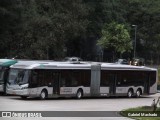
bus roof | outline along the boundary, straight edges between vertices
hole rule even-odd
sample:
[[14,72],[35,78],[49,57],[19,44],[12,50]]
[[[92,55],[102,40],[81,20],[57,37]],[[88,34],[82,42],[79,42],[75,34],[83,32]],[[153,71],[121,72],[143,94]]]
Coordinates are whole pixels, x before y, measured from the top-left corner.
[[55,61],[49,62],[51,61],[21,61],[11,66],[11,68],[28,69],[91,69],[91,67],[95,65],[96,66],[101,66],[101,70],[134,70],[151,71],[157,71],[157,69],[143,66],[136,66],[126,65],[111,63],[92,62],[67,62]]
[[119,64],[114,63],[110,64],[103,63],[101,66],[102,69],[107,70],[113,70],[111,69],[116,70],[136,70],[149,71],[157,71],[157,69],[149,67],[143,66],[135,66],[131,65]]
[[0,59],[0,66],[6,66],[7,67],[12,65],[18,62],[16,61],[18,60],[8,59]]

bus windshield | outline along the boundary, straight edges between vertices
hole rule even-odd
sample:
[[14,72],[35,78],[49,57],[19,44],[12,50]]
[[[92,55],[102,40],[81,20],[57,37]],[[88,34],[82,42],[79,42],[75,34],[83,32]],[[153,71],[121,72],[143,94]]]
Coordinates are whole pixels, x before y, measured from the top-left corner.
[[11,84],[16,84],[20,85],[28,83],[29,74],[28,70],[20,69],[11,69],[9,75],[8,83]]

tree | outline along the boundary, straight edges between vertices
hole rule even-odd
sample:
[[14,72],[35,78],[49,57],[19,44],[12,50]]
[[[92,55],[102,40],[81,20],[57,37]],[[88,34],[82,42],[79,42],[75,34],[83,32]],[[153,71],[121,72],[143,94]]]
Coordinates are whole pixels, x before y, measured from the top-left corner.
[[[65,52],[64,48],[65,49],[67,46],[67,52],[71,52],[68,50],[68,48],[73,45],[70,44],[70,46],[66,43],[71,43],[77,42],[76,47],[79,46],[79,37],[84,35],[83,34],[87,31],[85,29],[87,25],[87,20],[85,19],[86,13],[87,15],[87,10],[85,6],[82,2],[81,0],[67,0],[69,1],[60,0],[56,1],[56,0],[29,0],[25,1],[22,1],[23,7],[24,9],[25,10],[21,11],[22,15],[23,26],[21,34],[22,34],[22,37],[20,41],[22,41],[21,48],[17,54],[24,57],[32,59],[60,59],[64,57]],[[78,51],[77,49],[73,49],[73,51]]]
[[[1,46],[0,51],[0,57],[7,57],[22,56],[19,58],[40,59],[59,59],[64,57],[65,55],[70,56],[79,56],[87,60],[96,60],[97,55],[99,55],[99,49],[96,45],[98,39],[102,40],[98,42],[102,46],[103,41],[105,43],[105,35],[112,38],[110,45],[103,47],[108,53],[112,50],[124,55],[125,51],[130,51],[129,46],[124,46],[121,44],[120,35],[116,35],[118,30],[117,31],[113,29],[111,36],[107,35],[110,33],[108,25],[113,21],[116,21],[117,23],[124,23],[130,26],[134,24],[138,26],[137,31],[136,52],[138,57],[142,57],[146,58],[150,60],[152,56],[155,62],[155,60],[160,57],[158,52],[160,44],[159,40],[160,28],[160,0],[0,0],[0,42]],[[116,25],[112,25],[114,29],[119,26],[120,27],[116,29],[126,29],[126,27],[122,25],[123,26]],[[131,29],[130,33],[132,39],[134,39],[134,29]],[[113,45],[112,41],[117,41],[118,45]],[[103,55],[109,57],[111,55],[105,54]],[[123,31],[122,33],[127,33],[128,31],[127,32]],[[131,42],[127,43],[131,45]],[[112,37],[116,37],[113,39]]]
[[97,44],[101,46],[103,49],[112,48],[113,48],[114,51],[120,53],[120,57],[124,52],[130,52],[132,48],[132,42],[130,38],[129,32],[128,31],[123,24],[119,24],[115,22],[113,22],[109,24],[106,24],[102,30],[102,37],[99,39]]
[[[147,61],[149,62],[153,60],[158,63],[157,59],[159,59],[159,52],[158,54],[159,48],[155,46],[160,46],[159,38],[158,36],[160,33],[160,1],[158,0],[124,0],[129,2],[126,3],[128,4],[124,4],[125,8],[126,10],[127,8],[127,13],[126,22],[131,25],[135,24],[136,25],[138,26],[137,31],[137,45],[136,52],[138,57],[142,57],[146,59],[145,61],[147,62]],[[134,40],[134,30],[133,32],[132,37]],[[144,42],[141,42],[142,41]]]
[[[12,57],[12,56],[17,49],[15,46],[17,41],[17,37],[19,36],[19,31],[21,31],[20,27],[21,23],[19,17],[20,19],[20,12],[22,9],[22,8],[19,4],[19,0],[0,0],[0,46],[1,44],[0,51],[0,57]],[[16,48],[15,50],[14,47]]]

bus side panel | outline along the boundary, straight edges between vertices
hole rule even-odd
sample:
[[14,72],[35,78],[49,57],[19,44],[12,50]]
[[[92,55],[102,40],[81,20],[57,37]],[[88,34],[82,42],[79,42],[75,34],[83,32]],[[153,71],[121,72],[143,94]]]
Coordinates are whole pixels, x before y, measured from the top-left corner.
[[119,95],[124,94],[125,95],[128,91],[129,88],[131,88],[131,86],[127,87],[116,87],[116,94]]
[[41,93],[38,93],[38,88],[37,87],[35,88],[29,88],[29,96],[32,97],[37,97],[38,96],[37,93],[39,94]]
[[64,96],[67,95],[65,96],[69,95],[74,96],[77,94],[78,89],[82,89],[83,91],[83,96],[89,96],[90,94],[90,87],[78,86],[76,87],[61,87],[60,90],[60,95]]
[[108,96],[109,92],[109,87],[100,87],[100,92],[101,96]]

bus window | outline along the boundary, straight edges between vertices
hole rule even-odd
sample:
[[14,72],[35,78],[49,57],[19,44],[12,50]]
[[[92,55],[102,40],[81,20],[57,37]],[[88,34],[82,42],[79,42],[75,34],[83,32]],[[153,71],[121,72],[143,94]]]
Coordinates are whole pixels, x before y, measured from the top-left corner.
[[86,71],[82,71],[81,80],[81,85],[85,87],[89,87],[90,86],[91,78],[91,71],[85,70]]
[[80,78],[80,73],[77,71],[67,70],[63,70],[62,73],[61,78],[61,82],[62,86],[70,87],[74,87],[78,86]]
[[11,69],[9,74],[9,78],[8,83],[10,84],[14,84],[15,82],[14,81],[16,80],[17,74],[17,70],[13,69]]
[[80,85],[87,87],[91,86],[90,85],[90,72],[88,71],[76,70],[72,71],[74,70],[63,70],[61,73],[61,86],[66,87],[73,87],[82,86]]
[[35,83],[33,84],[37,83],[37,76],[38,76],[37,72],[34,71],[32,75],[32,83]]
[[[117,86],[122,87],[127,86],[132,84],[132,77],[133,77],[128,70],[128,73],[127,71],[125,72],[121,71],[123,72],[118,72],[118,74],[116,84]],[[127,72],[127,73],[126,74],[126,72]]]
[[43,70],[39,70],[38,73],[37,80],[38,86],[45,86],[44,74]]
[[109,77],[110,77],[108,72],[104,71],[102,71],[101,74],[101,83],[100,83],[102,87],[105,86],[109,86]]
[[[71,72],[70,72],[67,70],[62,70],[61,73],[61,87],[63,85],[63,87],[71,87]],[[62,83],[63,81],[63,84]]]
[[24,75],[24,71],[20,71],[18,74],[17,78],[15,82],[18,83],[23,82]]
[[156,72],[151,72],[150,77],[150,86],[151,86],[156,83]]
[[61,86],[64,87],[66,86],[66,82],[64,78],[61,78]]
[[20,84],[18,85],[26,84],[28,82],[29,74],[28,70],[23,70],[15,69],[11,69],[9,76],[9,81],[8,79],[9,84]]
[[51,87],[53,83],[52,84],[53,79],[52,75],[53,77],[53,72],[50,70],[45,70],[44,75],[44,80],[43,78],[44,82],[43,82],[45,86],[50,86]]
[[81,71],[79,70],[77,71],[73,71],[72,74],[72,86],[74,87],[82,85],[81,84]]
[[18,84],[20,85],[28,83],[29,75],[29,71],[27,70],[23,70],[25,71],[21,71],[20,75],[20,79]]

